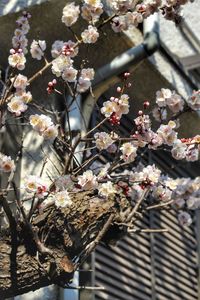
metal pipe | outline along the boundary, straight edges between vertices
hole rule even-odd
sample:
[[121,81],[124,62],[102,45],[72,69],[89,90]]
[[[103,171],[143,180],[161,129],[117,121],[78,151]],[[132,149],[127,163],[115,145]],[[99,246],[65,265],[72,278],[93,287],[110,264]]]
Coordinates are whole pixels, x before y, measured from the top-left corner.
[[100,68],[96,72],[95,77],[93,81],[93,97],[90,93],[84,101],[83,106],[83,114],[85,118],[85,122],[88,128],[90,119],[96,100],[107,90],[116,83],[120,81],[119,75],[128,70],[133,71],[136,66],[142,61],[146,58],[150,56],[159,49],[160,44],[159,33],[158,15],[157,13],[147,18],[144,22],[144,41],[139,45],[131,48],[114,58],[111,62]]

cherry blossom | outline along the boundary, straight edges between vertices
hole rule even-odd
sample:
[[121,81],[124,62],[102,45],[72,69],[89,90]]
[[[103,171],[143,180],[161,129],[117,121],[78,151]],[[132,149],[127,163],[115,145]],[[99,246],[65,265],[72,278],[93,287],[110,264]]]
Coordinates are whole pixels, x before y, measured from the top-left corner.
[[177,138],[177,133],[173,130],[176,126],[175,122],[172,121],[167,124],[169,125],[162,125],[158,128],[157,132],[159,136],[163,139],[163,143],[168,145],[171,146],[173,145]]
[[187,103],[189,107],[190,107],[194,110],[200,110],[200,90],[196,91],[194,91],[192,95],[193,96],[191,96],[187,99]]
[[190,226],[192,222],[192,218],[191,218],[190,214],[184,211],[180,212],[178,215],[178,219],[182,227],[183,226]]
[[82,93],[86,91],[90,88],[91,84],[91,80],[95,79],[94,78],[94,69],[92,68],[83,68],[80,73],[80,75],[78,79],[77,90],[77,92]]
[[90,43],[88,44],[94,43],[96,42],[99,36],[99,34],[97,28],[91,25],[89,25],[87,30],[86,28],[81,34],[82,39],[84,43]]
[[129,96],[126,94],[122,94],[120,97],[120,98],[111,97],[110,100],[103,103],[103,107],[101,109],[101,113],[105,115],[105,117],[112,117],[113,113],[119,120],[121,118],[123,114],[128,114],[130,105],[129,104]]
[[28,107],[24,102],[21,97],[16,96],[11,99],[11,100],[7,105],[8,109],[12,114],[13,112],[16,116],[20,116],[21,114],[22,113],[26,111]]
[[15,171],[15,165],[14,160],[12,160],[10,156],[5,155],[2,153],[0,153],[0,171],[7,173],[10,172]]
[[56,207],[60,208],[69,207],[72,205],[72,201],[69,194],[67,190],[65,190],[55,193],[54,197],[55,201],[55,203]]
[[30,124],[33,128],[35,130],[46,139],[53,139],[57,137],[58,133],[57,127],[54,125],[50,117],[47,116],[42,114],[43,115],[34,114],[36,115],[31,115],[29,119],[30,119]]
[[57,57],[57,58],[53,60],[52,65],[52,73],[58,77],[60,77],[65,69],[71,67],[72,67],[73,61],[70,57],[62,54]]
[[35,175],[28,175],[24,180],[24,187],[26,191],[26,192],[31,193],[35,193],[36,196],[41,199],[47,196],[48,187],[47,185],[42,178]]
[[62,78],[66,81],[71,82],[75,82],[76,80],[76,76],[77,78],[78,71],[72,67],[71,67],[64,69],[64,70],[62,74]]
[[34,58],[38,60],[41,60],[44,55],[44,52],[46,48],[46,42],[43,40],[37,40],[39,41],[34,40],[33,41],[30,48],[30,52],[32,56],[32,58]]
[[160,185],[159,185],[155,187],[154,187],[152,195],[156,198],[161,201],[168,201],[172,199],[172,191],[168,188],[164,186]]
[[68,4],[64,7],[63,12],[62,18],[62,22],[68,27],[72,26],[78,19],[80,13],[80,9],[78,5],[77,7],[75,4],[75,2],[72,2]]
[[114,185],[111,181],[106,181],[108,182],[99,185],[98,190],[99,195],[103,197],[104,198],[110,198],[114,197],[117,192],[117,191]]
[[182,143],[181,140],[177,139],[173,145],[173,147],[171,151],[173,157],[178,160],[184,159],[186,156],[186,151],[187,147],[186,144]]
[[114,140],[113,140],[111,135],[105,132],[97,132],[99,133],[95,133],[94,136],[96,144],[96,147],[100,150],[105,150],[114,143]]
[[129,143],[124,143],[120,149],[122,152],[122,154],[120,158],[124,160],[126,162],[130,162],[134,161],[137,155],[136,153],[137,151],[137,147],[132,144],[133,143],[127,142]]
[[26,59],[21,49],[19,49],[16,53],[16,51],[11,49],[11,55],[9,55],[8,60],[9,65],[13,67],[13,68],[17,68],[19,70],[23,70],[25,67]]
[[28,82],[28,78],[25,76],[21,74],[18,74],[16,78],[14,79],[13,77],[12,81],[14,82],[13,85],[16,89],[17,90],[25,90],[28,85],[29,85]]
[[97,186],[97,178],[93,173],[91,170],[87,170],[87,171],[82,174],[83,175],[78,176],[78,185],[81,186],[82,189],[85,190],[95,189]]
[[99,19],[101,15],[103,12],[103,5],[100,0],[85,0],[83,6],[81,8],[82,13],[81,14],[82,18],[86,20],[90,23],[91,22],[92,24],[96,23]]

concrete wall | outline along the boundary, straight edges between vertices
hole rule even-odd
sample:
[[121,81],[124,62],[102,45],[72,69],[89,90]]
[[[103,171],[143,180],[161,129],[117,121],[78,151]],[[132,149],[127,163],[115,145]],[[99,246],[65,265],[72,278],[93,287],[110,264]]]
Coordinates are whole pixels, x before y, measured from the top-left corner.
[[1,0],[0,3],[0,16],[15,12],[20,11],[20,10],[31,6],[32,5],[39,4],[48,0]]

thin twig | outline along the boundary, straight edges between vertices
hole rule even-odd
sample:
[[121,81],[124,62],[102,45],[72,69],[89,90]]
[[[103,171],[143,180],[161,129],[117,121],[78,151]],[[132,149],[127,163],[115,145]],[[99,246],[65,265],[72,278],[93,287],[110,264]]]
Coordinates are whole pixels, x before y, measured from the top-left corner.
[[135,205],[132,211],[128,216],[126,221],[127,223],[130,222],[139,208],[143,200],[145,199],[149,192],[149,189],[145,189],[142,194],[140,198]]
[[147,207],[146,210],[149,210],[162,208],[171,204],[175,201],[174,200],[170,200],[164,203],[161,203]]
[[63,288],[68,289],[83,290],[105,290],[105,287],[97,287],[83,286],[66,286]]
[[128,229],[128,231],[126,232],[131,233],[138,233],[142,232],[147,233],[162,233],[170,231],[166,228],[150,229],[146,228],[148,229]]

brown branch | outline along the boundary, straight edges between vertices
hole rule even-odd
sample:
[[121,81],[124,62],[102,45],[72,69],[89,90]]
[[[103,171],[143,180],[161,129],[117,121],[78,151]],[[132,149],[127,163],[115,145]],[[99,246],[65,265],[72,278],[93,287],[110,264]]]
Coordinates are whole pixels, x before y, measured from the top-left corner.
[[46,69],[48,69],[51,65],[53,61],[49,62],[36,73],[30,78],[29,77],[28,83],[30,83],[36,79],[37,77],[42,75]]
[[144,190],[140,198],[137,202],[132,211],[127,218],[126,222],[130,222],[136,213],[140,206],[143,200],[145,199],[149,192],[149,189],[148,188]]
[[146,228],[148,229],[128,229],[128,231],[126,232],[131,233],[138,233],[142,232],[147,233],[162,233],[170,231],[166,228],[150,229]]
[[83,254],[80,255],[80,259],[79,260],[74,266],[74,270],[76,270],[83,262],[91,253],[96,247],[99,243],[109,228],[114,218],[114,214],[111,214],[101,230],[99,232],[97,236],[94,241],[93,241],[88,245]]
[[175,200],[170,200],[164,203],[161,203],[147,207],[146,210],[157,209],[162,208],[173,203],[174,201]]

